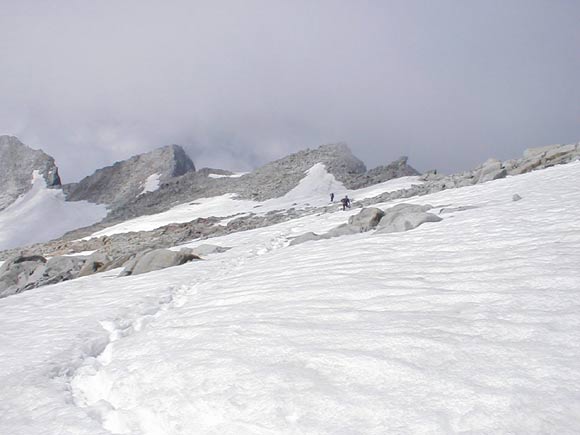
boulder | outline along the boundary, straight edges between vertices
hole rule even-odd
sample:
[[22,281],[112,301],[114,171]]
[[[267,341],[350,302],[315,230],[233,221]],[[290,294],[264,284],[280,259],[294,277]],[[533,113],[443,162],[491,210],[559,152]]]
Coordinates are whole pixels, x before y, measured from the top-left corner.
[[[43,271],[41,268],[36,269],[34,275],[38,278],[34,283],[36,287],[52,284],[73,279],[77,277],[82,267],[86,261],[85,257],[69,256],[59,256],[48,259]],[[41,271],[43,275],[39,275]]]
[[515,202],[520,200],[523,198],[518,194],[517,193],[513,195],[512,200]]
[[433,208],[429,205],[400,204],[385,211],[385,216],[382,218],[377,227],[377,233],[387,233],[407,231],[416,228],[426,222],[437,222],[442,220],[442,218],[426,211]]
[[5,297],[22,291],[27,287],[31,275],[33,275],[36,269],[45,265],[47,260],[41,256],[20,256],[7,260],[0,268],[0,297]]
[[47,261],[43,256],[34,256],[24,257],[20,256],[8,261],[0,267],[0,297],[4,297],[27,290],[76,278],[80,271],[86,260],[84,257],[75,257],[59,256],[51,258]]
[[476,173],[475,176],[476,183],[481,183],[507,177],[507,171],[499,160],[491,159],[487,160]]
[[97,251],[87,257],[85,262],[78,273],[78,277],[86,276],[106,270],[108,266],[111,262],[111,258],[104,253]]
[[136,255],[132,253],[127,254],[116,257],[110,263],[106,264],[100,272],[110,271],[111,270],[122,267],[125,267],[129,261],[130,261],[136,257]]
[[351,216],[348,221],[348,224],[359,228],[359,232],[365,232],[370,230],[376,227],[381,219],[384,215],[384,213],[381,209],[373,207],[364,208],[356,215]]
[[194,254],[191,249],[185,248],[179,251],[174,251],[166,249],[159,249],[149,250],[137,255],[134,259],[129,261],[120,275],[121,276],[137,275],[184,264],[193,260],[198,260],[201,258]]

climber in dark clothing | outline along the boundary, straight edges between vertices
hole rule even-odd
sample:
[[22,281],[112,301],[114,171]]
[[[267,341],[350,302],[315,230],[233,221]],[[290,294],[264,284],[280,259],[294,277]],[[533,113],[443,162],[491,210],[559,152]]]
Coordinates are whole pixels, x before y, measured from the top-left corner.
[[330,202],[333,202],[334,200],[334,193],[330,193]]
[[345,197],[341,199],[341,202],[343,207],[343,211],[346,210],[347,206],[349,209],[351,205],[351,202],[347,195],[345,195]]

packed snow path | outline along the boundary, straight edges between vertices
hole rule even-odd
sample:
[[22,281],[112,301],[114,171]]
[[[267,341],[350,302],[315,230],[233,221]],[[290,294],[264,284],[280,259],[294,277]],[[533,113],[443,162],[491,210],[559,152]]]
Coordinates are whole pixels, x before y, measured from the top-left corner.
[[[580,428],[580,165],[575,163],[467,188],[448,191],[404,201],[450,208],[469,205],[477,208],[442,214],[443,222],[426,224],[408,233],[380,234],[367,233],[287,247],[288,238],[309,231],[323,232],[343,222],[357,210],[303,218],[267,228],[211,239],[234,249],[199,262],[140,276],[119,279],[103,274],[32,291],[0,300],[0,434],[269,434],[542,433],[573,434]],[[524,199],[513,203],[515,192]]]

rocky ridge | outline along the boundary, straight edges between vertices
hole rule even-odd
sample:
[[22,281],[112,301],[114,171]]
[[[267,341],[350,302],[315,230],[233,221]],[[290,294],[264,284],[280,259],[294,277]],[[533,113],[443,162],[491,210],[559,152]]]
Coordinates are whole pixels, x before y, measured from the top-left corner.
[[113,208],[121,207],[126,203],[141,195],[148,192],[147,182],[154,184],[149,190],[156,190],[159,185],[174,178],[195,170],[195,165],[180,145],[169,145],[146,153],[137,155],[128,159],[100,169],[93,174],[84,178],[80,182],[64,185],[63,188],[69,201],[86,200],[93,203],[106,204]]
[[234,178],[227,177],[219,178],[209,178],[210,173],[228,175],[227,171],[205,169],[195,172],[191,172],[162,184],[158,190],[132,199],[121,207],[114,208],[107,217],[104,222],[110,224],[143,215],[162,212],[178,204],[204,197],[218,196],[228,193],[235,193],[239,198],[261,201],[282,196],[297,186],[307,170],[318,163],[323,163],[328,172],[350,189],[363,187],[403,176],[420,174],[407,163],[407,158],[403,157],[393,163],[367,171],[363,162],[354,156],[345,143],[323,145],[315,149],[303,150],[267,164],[243,176]]
[[[39,256],[54,256],[96,250],[98,255],[105,255],[114,264],[119,267],[130,258],[148,250],[171,247],[188,241],[205,239],[230,233],[268,226],[309,214],[324,214],[338,211],[335,205],[314,208],[281,210],[270,212],[263,216],[252,214],[232,218],[227,225],[220,225],[221,218],[204,218],[185,223],[168,225],[154,230],[113,235],[87,240],[66,240],[62,239],[20,250],[5,251],[0,253],[0,260],[11,258],[27,258]],[[415,197],[451,188],[455,188],[482,183],[510,175],[515,175],[564,163],[580,158],[580,144],[558,145],[526,150],[522,158],[504,162],[489,160],[475,169],[459,174],[444,176],[431,171],[422,177],[423,183],[410,188],[386,193],[354,203],[355,207],[367,207],[374,204],[388,202],[395,199]],[[425,212],[429,209],[419,210],[405,208],[405,215],[401,216],[401,211],[396,207],[386,214],[391,216],[383,221],[380,230],[388,232],[404,230],[425,222],[439,220]],[[350,221],[328,236],[334,237],[359,231],[356,223]],[[368,176],[367,172],[355,173],[345,172],[344,177],[349,177],[352,182],[362,176]],[[306,234],[299,242],[319,239],[320,235]],[[446,210],[441,210],[438,214],[443,214]],[[374,227],[375,223],[368,227]]]
[[[69,254],[87,251],[100,250],[114,257],[129,253],[133,254],[144,249],[165,248],[196,239],[202,240],[230,233],[263,227],[310,214],[334,213],[338,208],[333,205],[321,207],[312,207],[299,210],[293,209],[273,211],[262,216],[252,213],[239,217],[231,216],[227,225],[220,225],[221,218],[210,217],[196,219],[186,223],[170,224],[151,231],[133,232],[83,240],[78,240],[88,234],[86,230],[76,231],[61,239],[46,243],[34,245],[26,248],[0,252],[0,261],[21,254],[31,255],[38,254],[48,256]],[[580,158],[580,144],[571,145],[555,145],[547,148],[526,150],[523,158],[503,163],[496,161],[489,161],[472,170],[460,174],[444,175],[429,173],[422,176],[424,182],[405,189],[385,193],[352,203],[354,207],[366,207],[395,200],[425,195],[446,189],[455,188],[476,184],[507,176],[568,162]]]
[[33,175],[36,170],[44,179],[48,187],[60,187],[61,183],[57,167],[53,158],[45,153],[41,150],[35,150],[25,145],[16,137],[4,135],[0,137],[0,185],[2,188],[0,191],[0,211],[6,208],[20,196],[25,193],[31,188]]

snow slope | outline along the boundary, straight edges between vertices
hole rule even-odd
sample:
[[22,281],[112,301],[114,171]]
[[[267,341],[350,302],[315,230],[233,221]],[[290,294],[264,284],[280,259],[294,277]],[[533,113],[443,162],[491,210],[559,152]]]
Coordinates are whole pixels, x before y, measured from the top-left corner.
[[93,224],[103,219],[107,215],[106,206],[93,204],[86,201],[66,202],[64,193],[58,189],[47,189],[45,179],[35,170],[32,181],[33,186],[28,192],[21,196],[7,208],[0,212],[0,250],[4,250],[50,240],[60,236],[68,231]]
[[[335,201],[347,193],[351,198],[362,199],[375,196],[382,192],[393,191],[409,187],[414,184],[420,184],[419,177],[403,177],[355,191],[348,190],[330,174],[326,170],[323,164],[319,164],[313,166],[295,188],[282,197],[261,202],[235,199],[236,195],[230,194],[215,197],[198,199],[191,203],[182,204],[162,213],[138,217],[104,229],[93,234],[85,239],[135,231],[150,231],[168,224],[188,222],[198,218],[238,216],[242,214],[254,213],[263,215],[270,211],[285,209],[292,207],[300,209],[310,206],[321,206],[329,204],[329,196],[332,191],[337,195]],[[227,224],[230,219],[224,219],[223,224]]]
[[[0,433],[13,435],[58,434],[380,434],[453,433],[574,434],[580,426],[580,188],[580,162],[413,199],[417,203],[430,203],[441,208],[472,206],[477,208],[440,214],[445,219],[405,233],[380,234],[366,233],[288,247],[289,238],[307,231],[323,232],[345,221],[354,211],[305,217],[270,227],[211,239],[233,249],[194,263],[134,277],[115,278],[116,271],[38,289],[0,300]],[[524,199],[513,203],[514,192]]]

